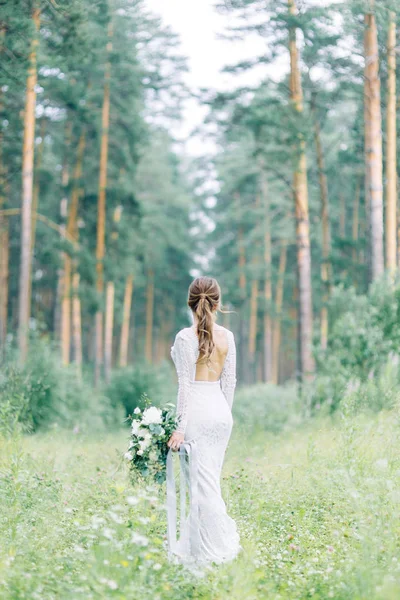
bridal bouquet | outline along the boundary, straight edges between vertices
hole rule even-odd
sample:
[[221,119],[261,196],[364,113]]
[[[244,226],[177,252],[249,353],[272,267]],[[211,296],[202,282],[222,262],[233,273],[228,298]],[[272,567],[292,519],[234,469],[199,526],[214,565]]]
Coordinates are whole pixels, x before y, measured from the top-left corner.
[[165,480],[166,472],[166,461],[168,450],[167,443],[171,435],[176,428],[175,408],[173,404],[169,403],[162,408],[152,406],[149,400],[145,397],[146,407],[143,411],[138,407],[134,410],[131,425],[131,433],[129,443],[128,450],[125,454],[125,458],[130,464],[130,469],[133,476],[138,475],[145,477],[152,476],[156,482],[161,483]]

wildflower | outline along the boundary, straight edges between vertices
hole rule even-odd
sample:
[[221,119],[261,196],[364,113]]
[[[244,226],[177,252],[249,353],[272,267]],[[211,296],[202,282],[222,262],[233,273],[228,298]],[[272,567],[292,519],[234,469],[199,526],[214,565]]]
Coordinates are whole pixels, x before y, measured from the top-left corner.
[[139,499],[136,497],[132,496],[128,496],[127,498],[127,502],[130,506],[134,506],[138,504],[139,503]]
[[134,414],[139,414],[141,413],[141,409],[138,407],[136,407],[134,411]]
[[142,421],[144,425],[157,424],[161,424],[162,422],[162,414],[161,410],[153,406],[145,410],[143,414],[143,418]]
[[131,461],[133,459],[133,455],[132,452],[129,451],[124,454],[124,458],[129,461]]
[[118,583],[113,580],[108,580],[108,587],[113,590],[119,589],[118,588]]
[[131,540],[132,542],[133,543],[143,547],[147,546],[149,542],[148,538],[147,538],[144,536],[135,532],[133,532]]
[[153,565],[153,569],[156,570],[156,571],[161,569],[162,567],[163,566],[159,563],[157,563]]

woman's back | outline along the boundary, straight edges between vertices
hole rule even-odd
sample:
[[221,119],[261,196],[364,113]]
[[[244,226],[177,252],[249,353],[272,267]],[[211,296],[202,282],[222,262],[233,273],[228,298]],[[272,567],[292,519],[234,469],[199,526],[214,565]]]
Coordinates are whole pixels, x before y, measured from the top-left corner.
[[213,331],[214,348],[209,359],[207,360],[200,356],[196,366],[195,381],[218,381],[220,378],[223,370],[229,347],[227,330],[225,328],[215,325]]

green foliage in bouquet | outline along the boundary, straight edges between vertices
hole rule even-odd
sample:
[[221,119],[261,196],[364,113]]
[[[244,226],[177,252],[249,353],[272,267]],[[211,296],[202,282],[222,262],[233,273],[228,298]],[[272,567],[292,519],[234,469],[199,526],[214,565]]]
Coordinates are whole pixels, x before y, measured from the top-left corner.
[[132,479],[152,477],[158,483],[165,481],[166,473],[166,461],[168,450],[167,443],[176,426],[175,406],[171,403],[167,403],[164,407],[160,408],[154,406],[145,394],[141,399],[145,407],[143,411],[138,407],[134,410],[131,423],[131,433],[128,450],[125,454],[125,459],[129,461]]

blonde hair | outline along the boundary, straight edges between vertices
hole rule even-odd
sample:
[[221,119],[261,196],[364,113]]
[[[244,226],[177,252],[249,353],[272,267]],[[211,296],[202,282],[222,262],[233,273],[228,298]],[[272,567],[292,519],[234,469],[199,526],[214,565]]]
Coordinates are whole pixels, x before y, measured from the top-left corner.
[[197,277],[191,284],[189,288],[188,299],[188,305],[197,318],[197,333],[199,341],[199,359],[209,360],[214,349],[215,345],[213,335],[213,327],[214,321],[213,314],[221,306],[221,292],[219,284],[214,278],[206,277]]

